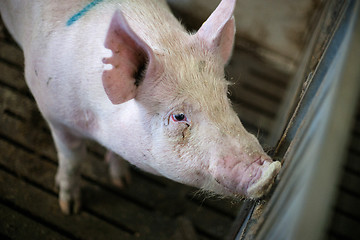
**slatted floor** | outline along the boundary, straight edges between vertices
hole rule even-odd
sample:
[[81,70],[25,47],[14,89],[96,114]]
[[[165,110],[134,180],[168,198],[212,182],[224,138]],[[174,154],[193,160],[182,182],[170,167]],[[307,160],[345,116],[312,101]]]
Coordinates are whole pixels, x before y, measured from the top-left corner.
[[[124,190],[119,190],[110,184],[107,172],[107,167],[103,160],[104,149],[93,142],[89,144],[89,156],[82,175],[84,209],[79,215],[65,216],[60,212],[57,201],[57,191],[54,187],[54,177],[57,166],[56,154],[49,130],[41,116],[25,83],[23,75],[23,60],[22,51],[17,47],[0,22],[0,184],[0,239],[157,239],[198,239],[203,240],[224,239],[229,231],[241,203],[237,200],[210,198],[196,194],[196,190],[171,181],[144,173],[136,169],[132,169],[133,180],[131,186]],[[245,51],[238,51],[228,69],[229,76],[242,76],[229,78],[237,84],[232,90],[232,97],[245,125],[264,141],[269,133],[286,87],[287,75],[277,71],[257,57]]]

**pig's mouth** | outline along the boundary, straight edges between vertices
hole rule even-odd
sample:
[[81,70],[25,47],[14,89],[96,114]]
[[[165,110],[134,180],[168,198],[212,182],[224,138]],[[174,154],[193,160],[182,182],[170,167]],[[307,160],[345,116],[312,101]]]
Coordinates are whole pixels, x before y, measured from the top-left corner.
[[251,181],[247,181],[245,193],[246,196],[253,199],[262,197],[264,195],[269,191],[272,186],[274,182],[275,178],[279,172],[281,167],[281,163],[277,161],[267,160],[265,160],[261,158],[257,159],[252,165],[254,164],[258,166],[260,166],[252,173],[251,177]]
[[[243,165],[239,162],[231,167],[232,170],[224,175],[225,169],[220,170],[214,177],[216,182],[221,185],[227,194],[238,196],[244,196],[247,198],[254,199],[259,198],[266,194],[269,191],[273,184],[276,176],[279,173],[281,166],[280,162],[274,161],[269,158],[260,157],[256,159],[256,160],[249,164]],[[223,174],[219,174],[222,172]]]

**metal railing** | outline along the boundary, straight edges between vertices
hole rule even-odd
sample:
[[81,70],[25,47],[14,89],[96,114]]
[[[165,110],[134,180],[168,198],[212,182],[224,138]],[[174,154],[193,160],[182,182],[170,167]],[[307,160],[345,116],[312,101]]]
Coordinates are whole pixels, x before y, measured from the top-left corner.
[[[345,152],[348,142],[351,124],[359,94],[360,80],[360,21],[358,17],[360,3],[356,1],[344,1],[345,7],[338,20],[338,25],[327,46],[324,50],[321,58],[314,71],[306,81],[306,85],[302,90],[299,100],[293,111],[293,115],[289,120],[277,149],[276,156],[283,159],[283,168],[278,177],[278,184],[268,201],[252,202],[245,203],[239,218],[243,223],[236,236],[230,239],[324,239],[329,220]],[[298,87],[302,87],[299,83]]]

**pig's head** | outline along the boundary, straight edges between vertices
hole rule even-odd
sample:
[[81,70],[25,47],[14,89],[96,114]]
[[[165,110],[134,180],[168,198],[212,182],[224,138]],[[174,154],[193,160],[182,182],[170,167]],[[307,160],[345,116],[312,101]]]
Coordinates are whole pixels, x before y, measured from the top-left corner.
[[113,65],[113,69],[103,72],[103,82],[106,93],[113,104],[119,104],[132,99],[143,109],[141,119],[144,129],[144,138],[148,141],[150,152],[147,160],[149,165],[163,175],[174,180],[225,195],[235,195],[256,198],[260,197],[269,190],[281,166],[279,162],[274,162],[263,150],[255,136],[246,131],[235,113],[227,96],[228,84],[224,76],[224,66],[229,60],[233,47],[235,28],[233,14],[235,0],[223,0],[217,8],[196,34],[179,33],[169,41],[166,51],[154,50],[132,30],[120,12],[115,13],[110,26],[105,46],[113,51],[113,56],[104,61]]

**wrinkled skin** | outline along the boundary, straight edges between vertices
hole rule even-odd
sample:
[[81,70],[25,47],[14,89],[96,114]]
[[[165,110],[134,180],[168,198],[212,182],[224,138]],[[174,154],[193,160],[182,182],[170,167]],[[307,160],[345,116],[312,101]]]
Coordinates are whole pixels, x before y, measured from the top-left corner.
[[118,155],[145,171],[220,194],[257,198],[267,193],[281,167],[279,162],[275,162],[264,152],[257,139],[245,130],[227,98],[228,84],[224,76],[224,67],[231,56],[235,31],[233,13],[235,0],[224,0],[199,30],[196,34],[189,34],[173,16],[163,1],[149,1],[146,5],[138,1],[109,1],[101,2],[71,24],[64,24],[76,13],[90,2],[86,0],[77,2],[69,1],[35,1],[31,3],[19,0],[5,1],[1,9],[2,16],[10,31],[24,51],[26,80],[44,117],[50,126],[59,157],[59,167],[56,180],[60,188],[59,199],[61,209],[65,213],[79,210],[81,201],[79,185],[82,159],[86,158],[85,138],[94,139],[109,149],[106,157],[114,184],[121,187],[130,180],[127,164]]

